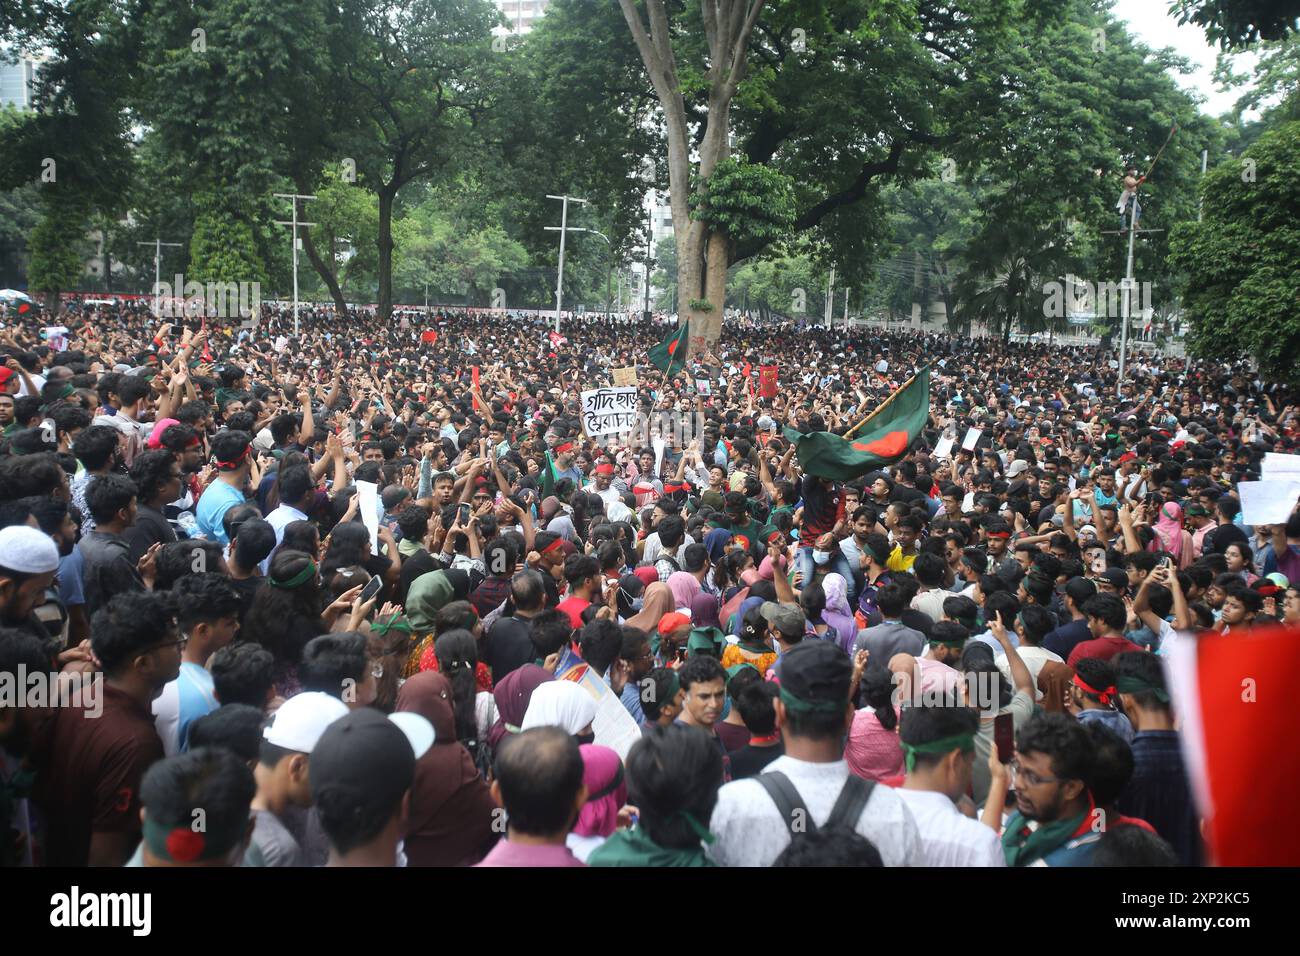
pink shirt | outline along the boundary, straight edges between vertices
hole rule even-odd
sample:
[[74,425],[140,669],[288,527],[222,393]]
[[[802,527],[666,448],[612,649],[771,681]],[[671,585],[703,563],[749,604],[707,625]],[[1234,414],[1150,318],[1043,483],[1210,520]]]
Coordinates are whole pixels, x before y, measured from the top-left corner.
[[500,840],[476,867],[586,867],[584,863],[578,859],[566,845],[538,845],[514,843],[507,840]]
[[903,755],[896,730],[887,730],[882,726],[873,709],[865,708],[857,711],[851,726],[845,750],[845,759],[851,772],[868,780],[880,781],[903,772]]

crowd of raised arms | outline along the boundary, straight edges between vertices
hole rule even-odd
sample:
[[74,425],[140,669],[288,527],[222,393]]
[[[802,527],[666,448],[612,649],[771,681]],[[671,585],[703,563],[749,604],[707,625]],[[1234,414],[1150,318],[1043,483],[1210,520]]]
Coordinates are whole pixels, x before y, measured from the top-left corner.
[[[156,319],[145,302],[6,316],[0,335],[0,853],[4,865],[965,866],[1209,864],[1181,742],[1180,702],[1166,676],[1170,648],[1198,632],[1241,634],[1280,621],[1300,624],[1300,513],[1271,526],[1244,525],[1238,483],[1256,480],[1266,452],[1294,452],[1299,434],[1293,396],[1243,366],[1131,355],[1122,386],[1111,349],[728,320],[715,347],[693,349],[673,376],[646,362],[666,320],[568,318],[556,336],[547,317],[447,310],[390,319],[318,308],[262,308],[254,323]],[[843,483],[805,472],[794,433],[847,433],[926,364],[931,372],[927,427],[896,462]],[[635,365],[640,429],[591,438],[580,398]]]

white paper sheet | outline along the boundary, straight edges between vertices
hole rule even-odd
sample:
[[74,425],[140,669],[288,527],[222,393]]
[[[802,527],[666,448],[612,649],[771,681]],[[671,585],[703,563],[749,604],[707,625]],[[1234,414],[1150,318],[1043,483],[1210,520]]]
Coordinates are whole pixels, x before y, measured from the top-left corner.
[[934,451],[934,457],[942,459],[946,459],[950,457],[954,442],[953,438],[945,436],[940,438],[936,444]]
[[961,447],[966,450],[974,450],[983,432],[983,428],[971,427],[968,430],[963,440]]
[[363,523],[370,532],[372,547],[372,554],[378,555],[378,541],[377,536],[379,524],[377,486],[374,482],[357,481],[358,509],[361,515]]
[[1253,482],[1239,482],[1237,486],[1242,505],[1242,521],[1248,525],[1268,525],[1285,523],[1293,511],[1300,494],[1300,474],[1289,480],[1272,480]]

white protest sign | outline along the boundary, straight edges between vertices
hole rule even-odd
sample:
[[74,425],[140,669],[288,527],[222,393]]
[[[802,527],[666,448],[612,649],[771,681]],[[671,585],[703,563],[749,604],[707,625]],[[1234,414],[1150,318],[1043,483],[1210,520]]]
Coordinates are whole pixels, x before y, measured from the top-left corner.
[[379,525],[377,485],[373,482],[357,481],[358,509],[361,515],[363,523],[370,533],[372,554],[378,555],[378,542],[377,538]]
[[561,675],[556,679],[572,681],[589,693],[596,700],[597,708],[592,724],[596,744],[614,749],[624,761],[631,748],[642,736],[641,730],[619,698],[604,681],[587,664],[580,664]]
[[974,450],[983,433],[983,428],[972,427],[968,429],[962,443],[961,448],[965,450]]
[[652,438],[652,444],[655,454],[655,467],[654,476],[659,476],[662,472],[662,462],[664,457],[666,446],[666,440],[657,436]]
[[1291,478],[1284,480],[1278,479],[1254,482],[1238,482],[1237,489],[1242,503],[1242,521],[1248,525],[1268,525],[1285,523],[1291,515],[1300,496],[1300,473]]
[[1300,479],[1300,455],[1295,455],[1267,452],[1261,466],[1261,478],[1266,481]]
[[945,436],[940,438],[936,445],[933,453],[934,457],[944,459],[949,458],[954,444],[954,438]]
[[637,415],[637,387],[614,387],[581,391],[583,427],[588,437],[630,431],[635,427]]

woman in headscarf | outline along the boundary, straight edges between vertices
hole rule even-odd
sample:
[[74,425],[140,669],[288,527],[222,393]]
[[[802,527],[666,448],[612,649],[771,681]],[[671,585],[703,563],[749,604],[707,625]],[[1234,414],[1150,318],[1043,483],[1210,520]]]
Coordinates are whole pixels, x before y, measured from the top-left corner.
[[554,680],[553,674],[537,664],[526,664],[509,673],[495,688],[493,694],[499,718],[489,731],[487,741],[490,748],[495,749],[507,734],[519,733],[533,693],[541,685]]
[[420,663],[427,649],[433,646],[436,617],[439,610],[455,599],[455,593],[447,572],[440,570],[434,570],[421,575],[411,584],[404,609],[406,617],[412,628],[412,649],[402,676],[409,678],[420,671]]
[[523,720],[520,726],[522,732],[536,727],[551,726],[559,727],[576,738],[580,744],[594,742],[593,722],[597,709],[596,701],[589,692],[575,682],[564,680],[557,680],[538,686],[533,693]]
[[676,571],[669,576],[666,583],[673,596],[675,603],[675,609],[690,609],[692,599],[703,590],[699,581],[692,573],[684,571]]
[[719,606],[717,597],[702,591],[692,599],[690,605],[692,628],[706,628],[711,627],[721,629],[721,625],[719,621]]
[[655,633],[662,617],[676,609],[675,599],[667,584],[656,581],[648,585],[643,595],[643,606],[641,611],[627,620],[625,624],[642,630],[649,634]]
[[726,553],[727,546],[733,535],[728,529],[714,528],[706,533],[703,543],[711,563],[715,565],[721,563]]
[[622,762],[617,752],[607,747],[585,743],[580,748],[584,766],[583,783],[587,791],[586,803],[579,812],[578,820],[566,839],[566,844],[581,861],[586,862],[591,852],[600,846],[618,827],[620,811],[627,802],[627,789]]
[[1181,506],[1171,501],[1162,505],[1158,519],[1154,527],[1155,535],[1147,549],[1153,551],[1163,551],[1169,554],[1179,569],[1184,569],[1191,563],[1192,551],[1191,535],[1183,528],[1183,514]]
[[494,811],[498,810],[486,782],[481,778],[468,751],[457,741],[452,688],[445,676],[431,671],[418,674],[404,683],[397,694],[397,712],[415,712],[431,722],[435,731],[434,745],[416,762],[415,779],[411,789],[404,849],[410,866],[468,866],[480,861],[499,837],[493,829]]
[[851,655],[858,629],[847,599],[847,583],[841,574],[830,572],[822,581],[822,587],[825,594],[826,602],[822,617],[838,635],[838,641],[842,649]]

